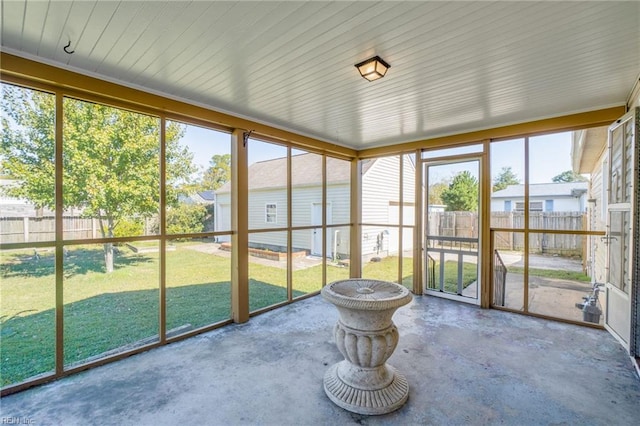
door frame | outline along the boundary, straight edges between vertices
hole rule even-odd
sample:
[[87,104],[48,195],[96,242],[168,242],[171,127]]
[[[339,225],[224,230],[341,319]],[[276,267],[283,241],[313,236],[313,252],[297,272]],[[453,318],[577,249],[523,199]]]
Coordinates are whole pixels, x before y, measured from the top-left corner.
[[[422,169],[424,184],[424,193],[422,201],[422,221],[423,229],[421,237],[422,251],[422,270],[421,285],[423,294],[430,295],[446,299],[453,300],[476,305],[481,305],[484,292],[484,287],[489,284],[482,278],[485,276],[484,269],[483,241],[485,237],[484,232],[485,203],[484,199],[483,180],[486,157],[485,152],[473,152],[475,153],[464,154],[433,158],[423,158],[420,163]],[[428,216],[429,177],[428,168],[434,166],[461,163],[472,162],[477,160],[478,168],[478,207],[477,230],[478,234],[477,241],[477,282],[476,297],[472,298],[455,294],[431,290],[427,288],[427,277],[429,269],[427,257],[428,248],[427,235],[429,223]]]
[[[612,132],[631,121],[633,134],[632,139],[631,165],[630,169],[633,175],[630,180],[632,186],[629,201],[622,203],[610,203],[610,192],[612,188],[611,182],[608,183],[606,216],[607,224],[606,231],[607,242],[610,242],[611,235],[610,220],[610,212],[615,211],[629,211],[629,262],[626,266],[629,279],[629,289],[627,294],[609,283],[610,265],[610,251],[611,244],[607,244],[606,282],[605,286],[607,305],[610,303],[610,293],[625,300],[628,310],[629,336],[620,336],[617,331],[609,324],[610,309],[607,307],[604,325],[606,330],[619,341],[621,345],[626,348],[631,356],[636,356],[640,355],[640,300],[640,186],[638,182],[640,175],[638,168],[640,164],[640,107],[636,107],[615,121],[608,129],[608,139],[607,143],[609,180],[612,176],[611,169]],[[624,156],[624,144],[622,148]]]

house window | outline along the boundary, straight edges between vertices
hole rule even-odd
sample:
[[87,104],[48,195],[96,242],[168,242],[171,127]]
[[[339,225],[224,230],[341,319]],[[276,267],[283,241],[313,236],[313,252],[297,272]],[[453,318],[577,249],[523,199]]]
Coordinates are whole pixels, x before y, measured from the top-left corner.
[[549,212],[553,212],[554,204],[554,200],[545,200],[545,207],[544,211]]
[[504,203],[504,211],[506,212],[510,212],[512,209],[512,205],[511,200],[505,200]]
[[[529,205],[529,211],[532,212],[542,212],[543,210],[543,205],[542,201],[536,201],[534,202],[530,202]],[[516,202],[515,212],[516,211],[520,212],[524,211],[524,202]]]
[[265,205],[265,222],[268,223],[277,223],[277,204],[273,203],[270,203]]

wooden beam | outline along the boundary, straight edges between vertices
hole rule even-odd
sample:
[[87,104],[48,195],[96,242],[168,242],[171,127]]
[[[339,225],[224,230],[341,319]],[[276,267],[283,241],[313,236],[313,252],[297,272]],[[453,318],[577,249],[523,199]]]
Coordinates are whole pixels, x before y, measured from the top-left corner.
[[232,190],[231,197],[232,206],[231,213],[232,236],[231,279],[232,293],[231,291],[232,319],[237,323],[243,323],[249,320],[249,294],[248,259],[249,255],[248,246],[248,170],[247,147],[245,141],[245,129],[235,129],[231,136],[231,186]]
[[609,125],[625,113],[625,105],[615,107],[539,120],[489,129],[459,134],[428,139],[401,144],[362,150],[357,152],[360,159],[392,155],[427,148],[441,148],[480,142],[486,140],[505,139],[576,130],[592,127]]

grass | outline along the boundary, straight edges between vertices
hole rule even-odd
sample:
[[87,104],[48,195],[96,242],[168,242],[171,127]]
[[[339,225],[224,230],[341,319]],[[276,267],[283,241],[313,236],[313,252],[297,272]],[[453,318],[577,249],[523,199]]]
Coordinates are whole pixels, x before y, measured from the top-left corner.
[[[540,268],[529,268],[529,275],[530,277],[534,276],[544,278],[551,278],[572,281],[587,282],[591,282],[591,277],[581,272],[570,271],[566,270],[538,269]],[[522,267],[509,266],[507,269],[508,273],[524,274],[524,268]]]
[[[445,261],[444,268],[444,291],[448,293],[458,294],[458,263],[455,261]],[[477,280],[477,265],[473,263],[464,262],[462,272],[462,288],[464,289]],[[439,262],[435,262],[435,274],[433,282],[429,286],[430,289],[440,289],[440,269]]]
[[[159,328],[159,253],[134,253],[125,247],[119,247],[112,274],[105,274],[102,245],[88,245],[70,248],[64,259],[64,364],[70,366],[97,357],[106,352],[157,340]],[[53,250],[38,249],[38,260],[32,250],[2,251],[0,261],[0,297],[2,308],[0,319],[0,378],[3,387],[53,370],[55,365],[55,259]],[[192,242],[179,242],[175,251],[167,252],[166,267],[166,329],[186,331],[229,319],[231,315],[230,259],[200,252],[189,248]],[[286,273],[284,269],[250,263],[250,310],[254,311],[287,300]],[[293,297],[321,290],[322,264],[293,272]],[[327,266],[327,282],[348,278],[348,268]]]
[[[64,301],[64,364],[70,366],[101,356],[108,352],[157,340],[159,331],[159,253],[134,253],[125,247],[118,248],[112,273],[106,274],[101,244],[71,247],[64,259],[63,297]],[[2,387],[28,378],[54,371],[55,364],[55,259],[53,250],[38,249],[38,260],[32,250],[2,251],[0,261],[0,299],[3,305],[0,320],[0,370]],[[176,250],[166,253],[166,330],[182,332],[229,319],[231,315],[230,259],[194,250],[194,241],[176,242]],[[250,310],[254,311],[287,300],[286,273],[284,269],[250,262],[249,278]],[[293,272],[293,298],[319,291],[322,283],[322,264]],[[392,281],[398,280],[398,257],[388,257],[379,262],[367,262],[363,268],[363,277]],[[348,278],[349,268],[328,266],[326,272],[327,282]],[[402,284],[412,289],[412,258],[404,258]],[[449,280],[455,265],[446,265],[445,276]],[[465,264],[465,278],[469,271]]]
[[[396,256],[390,256],[388,257],[382,258],[380,262],[368,262],[363,264],[362,273],[362,277],[365,278],[396,282],[398,281],[398,262],[399,258]],[[403,257],[402,270],[402,282],[400,283],[409,289],[413,290],[413,259],[409,257]]]

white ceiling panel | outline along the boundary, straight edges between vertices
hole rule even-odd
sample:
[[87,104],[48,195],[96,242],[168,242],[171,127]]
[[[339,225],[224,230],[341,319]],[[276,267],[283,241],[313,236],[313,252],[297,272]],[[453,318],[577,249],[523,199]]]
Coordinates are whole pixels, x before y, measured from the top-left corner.
[[[166,95],[356,149],[418,140],[609,107],[624,104],[640,72],[640,2],[452,2],[282,1],[235,2],[205,1],[2,1],[2,50]],[[360,77],[353,65],[377,53],[392,65],[386,77],[370,83]],[[61,49],[71,39],[72,56]]]

